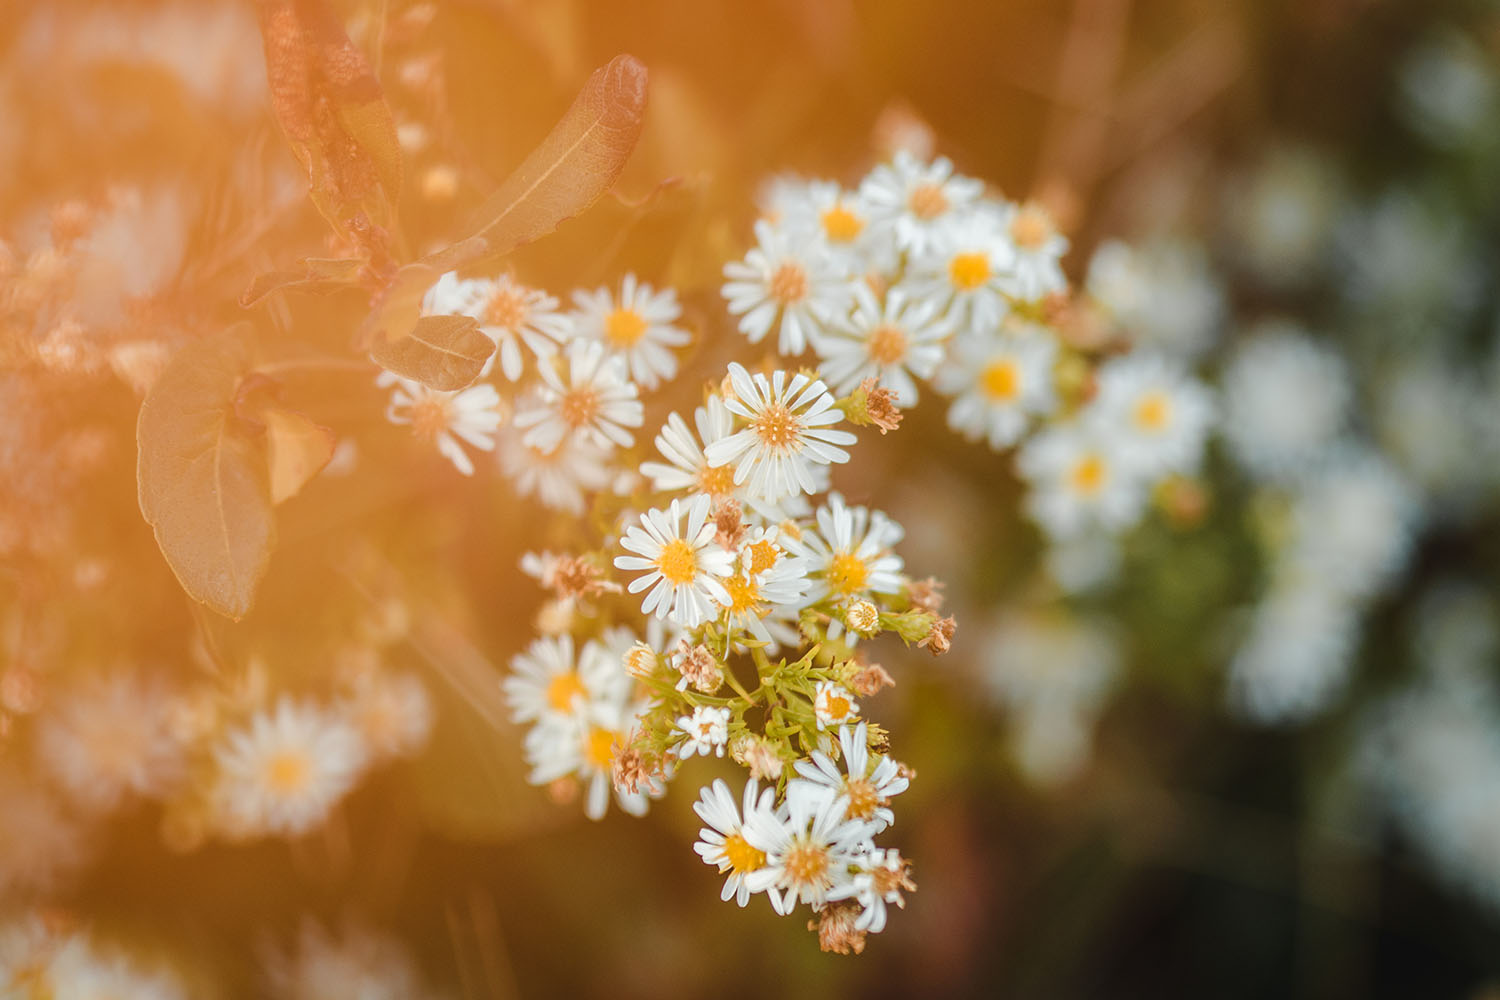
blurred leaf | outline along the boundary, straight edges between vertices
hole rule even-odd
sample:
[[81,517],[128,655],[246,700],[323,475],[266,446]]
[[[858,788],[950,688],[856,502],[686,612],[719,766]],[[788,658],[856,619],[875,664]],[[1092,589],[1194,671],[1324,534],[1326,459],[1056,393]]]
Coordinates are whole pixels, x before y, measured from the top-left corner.
[[362,52],[351,42],[335,14],[323,0],[257,0],[273,108],[293,151],[308,173],[313,201],[334,229],[375,256],[383,256],[401,184],[401,154],[392,116],[380,87]]
[[220,613],[238,620],[250,611],[257,583],[266,570],[276,532],[264,454],[234,413],[235,397],[251,363],[252,345],[247,334],[232,329],[181,348],[156,381],[142,405],[137,426],[139,504],[169,565],[188,594]]
[[238,300],[241,306],[249,307],[273,291],[283,288],[296,287],[315,292],[329,292],[349,287],[359,280],[365,262],[357,258],[307,258],[302,261],[300,268],[267,272],[256,277]]
[[336,441],[333,431],[312,421],[308,417],[290,410],[274,408],[264,410],[260,415],[266,430],[267,454],[272,505],[278,505],[298,493],[331,459]]
[[472,384],[495,349],[495,343],[478,329],[477,321],[470,316],[442,316],[420,317],[409,334],[396,340],[378,337],[370,347],[371,358],[391,372],[439,390],[455,391]]
[[561,223],[588,208],[615,182],[639,139],[647,97],[647,71],[643,64],[630,55],[621,55],[594,72],[564,116],[543,141],[474,214],[472,228],[483,242],[481,258],[499,257],[554,230]]

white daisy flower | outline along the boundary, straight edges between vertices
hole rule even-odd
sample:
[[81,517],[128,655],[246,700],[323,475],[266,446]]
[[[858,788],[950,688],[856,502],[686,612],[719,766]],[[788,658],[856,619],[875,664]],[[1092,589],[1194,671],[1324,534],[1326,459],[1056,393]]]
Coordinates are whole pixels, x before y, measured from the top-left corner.
[[588,639],[576,653],[572,635],[564,634],[553,638],[541,637],[534,640],[524,652],[516,654],[511,661],[511,674],[501,683],[515,722],[531,722],[545,717],[570,718],[585,714],[591,702],[600,700],[623,699],[629,692],[629,677],[622,672],[620,658],[598,642]]
[[1059,262],[1069,249],[1069,242],[1058,230],[1051,216],[1043,206],[1033,201],[1018,205],[1007,203],[1001,207],[1003,223],[1015,252],[1015,294],[1020,301],[1034,302],[1048,295],[1066,290],[1067,282]]
[[672,412],[655,440],[657,449],[667,462],[643,461],[639,471],[651,481],[653,489],[660,492],[692,492],[705,494],[717,501],[728,498],[735,493],[734,470],[731,464],[710,465],[705,456],[705,448],[733,434],[733,416],[719,395],[710,395],[703,406],[696,408],[693,419],[697,432],[696,438],[678,413]]
[[846,275],[857,276],[872,270],[883,272],[893,270],[896,264],[896,248],[892,241],[882,238],[870,224],[868,207],[858,191],[846,191],[837,182],[823,180],[786,184],[777,197],[779,223],[791,232],[811,233],[826,250],[831,258]]
[[[765,867],[771,838],[767,834],[777,828],[774,788],[761,789],[755,778],[748,781],[743,792],[743,807],[738,805],[723,779],[716,779],[713,784],[700,790],[700,798],[692,808],[707,826],[701,829],[694,850],[706,864],[715,866],[721,874],[728,874],[720,898],[726,902],[733,897],[740,907],[746,906],[752,893],[746,881],[748,875]],[[767,891],[778,914],[784,912],[778,890],[768,886],[756,891]]]
[[846,800],[846,813],[850,818],[870,823],[872,835],[880,833],[894,822],[894,814],[889,805],[889,799],[909,788],[909,779],[902,774],[900,765],[889,757],[877,756],[872,759],[868,747],[867,723],[862,721],[855,725],[843,725],[838,733],[844,767],[840,769],[827,754],[815,750],[810,760],[796,761],[795,768],[802,779],[825,786]]
[[569,343],[566,354],[567,380],[559,373],[556,365],[543,365],[540,370],[544,385],[539,394],[517,410],[514,419],[515,426],[526,431],[523,443],[545,452],[552,452],[569,437],[584,437],[602,446],[614,445],[629,447],[634,437],[627,428],[639,428],[645,419],[636,384],[628,380],[622,359],[607,356],[605,345],[598,341],[578,339]]
[[617,298],[607,287],[589,291],[579,290],[572,293],[576,308],[571,316],[579,336],[603,342],[612,356],[624,359],[630,377],[644,389],[650,390],[677,375],[678,362],[671,348],[685,346],[692,339],[687,331],[674,325],[682,313],[674,289],[657,292],[650,284],[638,281],[632,272],[624,276]]
[[779,824],[763,823],[756,833],[766,855],[766,865],[745,875],[745,883],[751,892],[775,889],[782,891],[782,912],[790,912],[800,901],[816,906],[827,902],[830,894],[849,880],[849,866],[870,841],[870,825],[845,816],[845,801],[823,786],[796,780],[788,784],[784,813]]
[[230,833],[244,835],[263,833],[294,836],[306,833],[322,822],[335,802],[351,790],[368,759],[368,750],[356,730],[344,719],[313,704],[282,697],[273,710],[256,712],[247,726],[231,732],[214,752],[219,771],[215,800],[222,822]]
[[553,451],[544,451],[527,445],[521,432],[505,434],[501,441],[499,455],[502,469],[521,496],[535,496],[546,506],[574,515],[582,514],[585,508],[585,493],[603,489],[610,479],[610,449],[582,436],[568,436]]
[[676,747],[679,758],[685,760],[697,754],[723,757],[727,743],[730,711],[727,707],[697,706],[691,714],[679,717],[676,722],[677,729],[685,733],[688,738]]
[[425,686],[414,674],[373,671],[359,676],[341,703],[342,710],[358,731],[373,754],[380,757],[406,757],[414,755],[426,744],[433,722],[433,706]]
[[733,571],[723,582],[731,600],[724,608],[726,626],[732,636],[739,631],[748,632],[756,640],[773,648],[780,643],[795,643],[797,635],[796,623],[798,612],[806,603],[806,593],[810,586],[806,561],[788,553],[781,543],[779,526],[760,526],[749,530],[740,545],[738,558]]
[[834,729],[855,721],[858,717],[859,707],[852,694],[846,687],[834,681],[818,681],[815,690],[813,704],[817,725],[820,730]]
[[849,395],[865,378],[874,378],[894,393],[897,405],[908,408],[918,402],[918,391],[914,378],[931,378],[944,357],[944,344],[954,328],[932,302],[909,302],[899,290],[890,291],[882,305],[865,283],[855,285],[855,304],[851,316],[817,345],[822,372],[838,395]]
[[1048,534],[1056,538],[1072,538],[1095,526],[1111,531],[1120,531],[1136,523],[1144,511],[1148,494],[1142,481],[1116,459],[1110,439],[1088,422],[1076,421],[1050,427],[1028,440],[1017,457],[1017,470],[1028,482],[1031,491],[1026,502],[1028,512]]
[[799,372],[788,383],[785,371],[773,371],[771,379],[760,373],[752,376],[739,363],[731,363],[729,370],[734,397],[726,402],[727,408],[749,425],[728,437],[706,446],[705,457],[713,465],[735,464],[734,484],[746,485],[750,496],[773,502],[800,492],[813,493],[816,486],[809,469],[813,464],[847,463],[850,455],[839,446],[854,444],[855,435],[830,428],[844,418],[823,383]]
[[1199,466],[1208,434],[1215,417],[1215,407],[1208,389],[1160,355],[1138,352],[1106,362],[1097,372],[1097,393],[1088,408],[1085,419],[1097,422],[1103,432],[1115,438],[1119,461],[1152,480],[1168,473],[1192,474]]
[[635,594],[650,588],[643,603],[643,613],[671,619],[687,629],[718,617],[714,602],[723,606],[731,600],[721,581],[732,570],[733,556],[714,541],[716,527],[709,518],[710,500],[701,494],[688,502],[686,530],[681,530],[683,510],[679,500],[673,499],[668,511],[653,509],[640,516],[640,526],[630,526],[619,544],[634,555],[616,556],[614,566],[629,571],[648,571],[631,582],[628,591]]
[[526,287],[507,274],[494,279],[460,279],[455,271],[441,276],[424,297],[422,309],[424,315],[467,315],[478,321],[480,330],[497,343],[496,353],[487,362],[481,377],[488,374],[497,359],[506,378],[513,383],[520,378],[524,365],[522,345],[537,359],[544,361],[555,356],[559,344],[570,340],[573,331],[570,319],[558,310],[558,300],[542,291]]
[[995,207],[986,205],[941,228],[923,252],[913,257],[910,274],[899,285],[914,299],[930,302],[954,323],[959,335],[978,332],[996,326],[1009,313],[1011,297],[1016,293],[1016,252],[1007,235],[1005,218]]
[[806,600],[811,605],[829,599],[843,603],[877,594],[897,594],[904,588],[903,561],[892,549],[904,535],[902,527],[882,512],[860,506],[848,507],[841,494],[832,493],[816,513],[816,530],[805,530],[798,539],[785,539],[787,549],[805,559],[814,582]]
[[73,802],[89,810],[108,811],[130,795],[153,797],[166,791],[184,772],[183,746],[170,725],[171,699],[164,685],[126,674],[95,678],[57,700],[40,722],[36,740],[42,763]]
[[1224,412],[1221,430],[1235,456],[1253,475],[1280,481],[1294,478],[1324,453],[1345,429],[1352,395],[1349,373],[1340,355],[1312,340],[1294,324],[1272,321],[1261,324],[1235,352],[1222,380]]
[[384,371],[377,379],[377,386],[393,388],[386,414],[391,423],[411,426],[414,433],[435,443],[439,451],[466,477],[474,473],[473,463],[459,441],[482,451],[494,451],[495,435],[503,419],[499,394],[489,383],[477,383],[455,393],[431,389],[417,382]]
[[643,816],[649,808],[649,799],[664,789],[641,785],[635,793],[614,785],[612,774],[615,753],[632,742],[635,719],[646,706],[642,704],[630,704],[606,699],[591,702],[582,718],[546,718],[531,728],[525,740],[526,759],[533,766],[528,780],[535,785],[546,785],[563,778],[575,777],[585,785],[585,814],[592,820],[603,819],[612,794],[621,809],[633,816]]
[[1154,346],[1175,357],[1197,358],[1218,340],[1227,309],[1224,289],[1204,249],[1197,244],[1159,240],[1136,248],[1114,239],[1101,242],[1090,261],[1086,281],[1087,292],[1128,335],[1135,344]]
[[829,893],[829,902],[853,898],[861,907],[861,913],[854,921],[854,930],[869,933],[880,933],[885,928],[889,905],[904,908],[903,891],[912,891],[915,887],[909,876],[908,864],[896,849],[882,849],[871,846],[853,860],[855,871],[850,881]]
[[757,246],[749,251],[744,260],[727,263],[724,270],[726,281],[721,290],[731,315],[740,317],[738,328],[753,343],[759,343],[773,328],[778,330],[778,353],[788,356],[799,355],[822,335],[823,327],[841,317],[848,307],[851,284],[822,246],[809,236],[792,234],[762,219],[755,224]]
[[1013,445],[1024,434],[1031,419],[1052,413],[1057,407],[1053,369],[1058,350],[1057,340],[1048,331],[1032,324],[1008,324],[996,331],[984,331],[954,340],[951,361],[938,371],[934,384],[939,391],[955,397],[946,416],[949,427],[970,440],[985,439],[994,451]]
[[983,193],[983,182],[954,174],[951,161],[941,157],[925,165],[902,149],[897,152],[890,163],[876,166],[860,185],[860,196],[868,208],[872,228],[907,253],[922,254],[928,249],[938,229],[977,206]]

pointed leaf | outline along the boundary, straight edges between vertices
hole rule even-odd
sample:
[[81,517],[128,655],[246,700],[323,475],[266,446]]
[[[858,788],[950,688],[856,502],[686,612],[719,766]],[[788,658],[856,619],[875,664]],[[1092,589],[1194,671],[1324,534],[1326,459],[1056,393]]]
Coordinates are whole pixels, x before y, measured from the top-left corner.
[[267,408],[260,413],[266,433],[270,494],[273,505],[278,505],[296,494],[327,465],[333,454],[336,439],[333,431],[294,411],[278,408]]
[[357,258],[305,258],[297,268],[267,272],[257,276],[240,298],[240,306],[248,307],[277,289],[296,287],[313,292],[324,293],[357,286],[366,262]]
[[483,243],[483,258],[495,258],[551,232],[562,222],[586,209],[615,182],[640,137],[647,96],[647,68],[630,55],[621,55],[593,73],[560,122],[475,214],[472,228]]
[[233,412],[238,386],[250,368],[252,347],[248,335],[233,330],[188,344],[175,355],[153,385],[141,407],[137,429],[138,457],[138,499],[143,515],[152,526],[166,560],[189,595],[220,613],[238,620],[250,611],[257,585],[268,564],[275,532],[265,454]]
[[481,331],[473,318],[465,316],[427,316],[418,320],[409,334],[397,340],[377,339],[371,346],[370,357],[389,371],[438,390],[455,391],[472,384],[495,349],[495,343]]

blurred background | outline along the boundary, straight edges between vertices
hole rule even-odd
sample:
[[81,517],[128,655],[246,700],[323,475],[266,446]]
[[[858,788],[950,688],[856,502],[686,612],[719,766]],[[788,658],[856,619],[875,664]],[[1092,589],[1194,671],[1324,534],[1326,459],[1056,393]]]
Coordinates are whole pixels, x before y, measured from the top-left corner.
[[[652,72],[646,130],[616,194],[510,262],[553,294],[613,281],[626,270],[678,290],[697,338],[687,369],[710,374],[745,351],[718,298],[722,263],[743,254],[762,185],[782,171],[855,182],[892,147],[924,144],[1009,197],[1043,199],[1071,238],[1068,275],[1143,340],[1172,344],[1221,390],[1221,431],[1202,478],[1104,555],[1049,551],[1021,515],[1010,459],[950,434],[938,407],[916,408],[897,433],[867,440],[838,487],[904,523],[907,571],[945,579],[959,635],[943,660],[893,644],[875,651],[898,684],[870,706],[918,774],[889,839],[914,861],[919,891],[860,958],[825,955],[797,922],[718,902],[719,879],[692,854],[691,787],[722,772],[700,760],[647,818],[590,822],[524,782],[519,732],[477,709],[473,697],[530,638],[542,594],[516,570],[520,555],[566,533],[492,468],[465,482],[384,425],[382,396],[362,377],[318,382],[308,412],[359,446],[280,511],[280,543],[253,615],[233,624],[185,598],[136,506],[134,422],[142,392],[179,344],[249,316],[265,337],[345,351],[368,302],[358,293],[274,296],[248,313],[237,300],[254,275],[330,251],[301,173],[270,114],[256,13],[251,3],[12,0],[0,15],[0,923],[86,930],[99,945],[172,967],[193,996],[295,995],[277,969],[344,939],[346,960],[402,995],[484,996],[1132,996],[1487,997],[1500,990],[1500,281],[1500,6],[1478,0],[1018,0],[996,3],[343,2],[334,4],[374,66],[396,117],[407,169],[400,225],[417,249],[438,245],[548,130],[591,70],[628,51]],[[426,747],[374,769],[313,835],[233,844],[207,835],[191,795],[146,796],[99,811],[60,793],[39,734],[91,677],[144,671],[178,691],[325,693],[369,660],[422,678],[434,715]],[[1290,541],[1343,533],[1362,559],[1357,595],[1332,602],[1286,567]],[[1321,488],[1287,483],[1275,458],[1300,448],[1359,453]]]

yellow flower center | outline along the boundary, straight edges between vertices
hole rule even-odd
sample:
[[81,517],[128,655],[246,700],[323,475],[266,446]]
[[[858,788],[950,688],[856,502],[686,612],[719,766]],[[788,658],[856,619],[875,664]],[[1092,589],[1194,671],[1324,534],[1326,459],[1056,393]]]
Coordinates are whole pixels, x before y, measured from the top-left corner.
[[675,585],[689,584],[695,579],[697,572],[697,562],[695,550],[683,539],[672,539],[665,544],[657,561],[657,568],[669,582]]
[[1138,426],[1147,431],[1156,432],[1164,430],[1171,421],[1172,409],[1170,397],[1165,392],[1157,391],[1148,394],[1137,403],[1134,412],[1134,419]]
[[981,382],[984,393],[993,400],[1004,402],[1014,401],[1018,397],[1020,389],[1020,374],[1018,365],[1011,359],[1003,359],[991,363],[982,371]]
[[737,574],[724,581],[724,585],[731,599],[730,611],[735,612],[742,612],[756,610],[760,600],[759,586],[751,579],[741,574]]
[[614,756],[614,748],[619,736],[617,732],[606,728],[595,726],[590,728],[584,750],[588,763],[598,770],[606,770],[611,767]]
[[800,264],[793,261],[788,261],[781,264],[772,275],[769,284],[769,294],[779,305],[788,306],[801,302],[808,295],[808,283],[807,274]]
[[433,395],[429,395],[412,403],[409,411],[413,433],[424,439],[430,439],[447,430],[450,422],[449,404],[446,398]]
[[1046,212],[1038,206],[1026,205],[1019,209],[1011,221],[1010,230],[1011,239],[1018,247],[1028,250],[1035,250],[1041,248],[1053,233],[1052,223]]
[[796,441],[801,429],[801,424],[789,409],[784,405],[777,403],[769,406],[757,417],[753,425],[757,436],[767,447],[778,450],[785,450]]
[[733,492],[734,488],[734,467],[729,465],[712,467],[705,465],[699,472],[699,486],[702,491],[716,497],[725,496]]
[[749,545],[748,550],[750,554],[750,573],[759,574],[775,566],[780,556],[780,551],[773,542],[763,539]]
[[507,287],[498,290],[488,302],[485,311],[485,321],[486,325],[515,330],[523,326],[529,315],[529,309],[526,302],[526,289]]
[[571,710],[574,698],[586,696],[586,689],[575,671],[567,671],[554,676],[547,686],[546,693],[547,702],[554,712],[566,713]]
[[954,255],[949,264],[950,281],[954,287],[961,291],[971,291],[982,286],[989,280],[991,273],[988,255],[981,252],[964,252]]
[[821,213],[821,223],[830,242],[839,243],[851,243],[859,236],[865,225],[864,221],[842,204],[837,204]]
[[1098,492],[1107,480],[1108,470],[1104,460],[1097,454],[1092,453],[1083,457],[1073,466],[1070,477],[1073,488],[1079,493],[1090,495]]
[[832,560],[826,577],[830,588],[846,596],[850,596],[864,589],[868,578],[868,568],[863,560],[850,551],[836,554]]
[[901,328],[888,324],[882,324],[871,333],[867,347],[869,355],[873,360],[883,365],[894,365],[905,359],[908,349],[908,338]]
[[868,779],[862,778],[850,778],[845,784],[845,791],[849,799],[848,816],[858,819],[868,819],[872,817],[876,809],[881,803],[881,797]]
[[816,886],[826,882],[829,868],[829,860],[827,848],[822,845],[806,842],[799,842],[788,849],[783,860],[783,865],[787,882],[795,886]]
[[637,343],[646,332],[647,326],[645,319],[632,309],[618,308],[610,312],[605,321],[604,328],[605,337],[610,344],[618,348],[628,348]]
[[830,692],[825,695],[823,704],[824,714],[830,721],[836,723],[848,717],[852,709],[851,701],[848,697],[836,692]]
[[918,219],[931,220],[941,215],[948,210],[949,202],[940,185],[934,184],[923,184],[913,189],[908,198],[908,208]]
[[766,859],[765,853],[753,847],[738,833],[733,833],[726,836],[723,849],[725,857],[734,872],[743,874],[760,869],[765,865]]
[[289,795],[300,792],[308,786],[311,770],[307,758],[301,754],[289,751],[277,754],[268,761],[265,770],[265,779],[270,788],[278,794]]
[[563,419],[570,427],[577,428],[584,426],[591,422],[599,412],[599,401],[597,392],[589,387],[581,387],[570,391],[562,397],[559,406],[559,411]]

